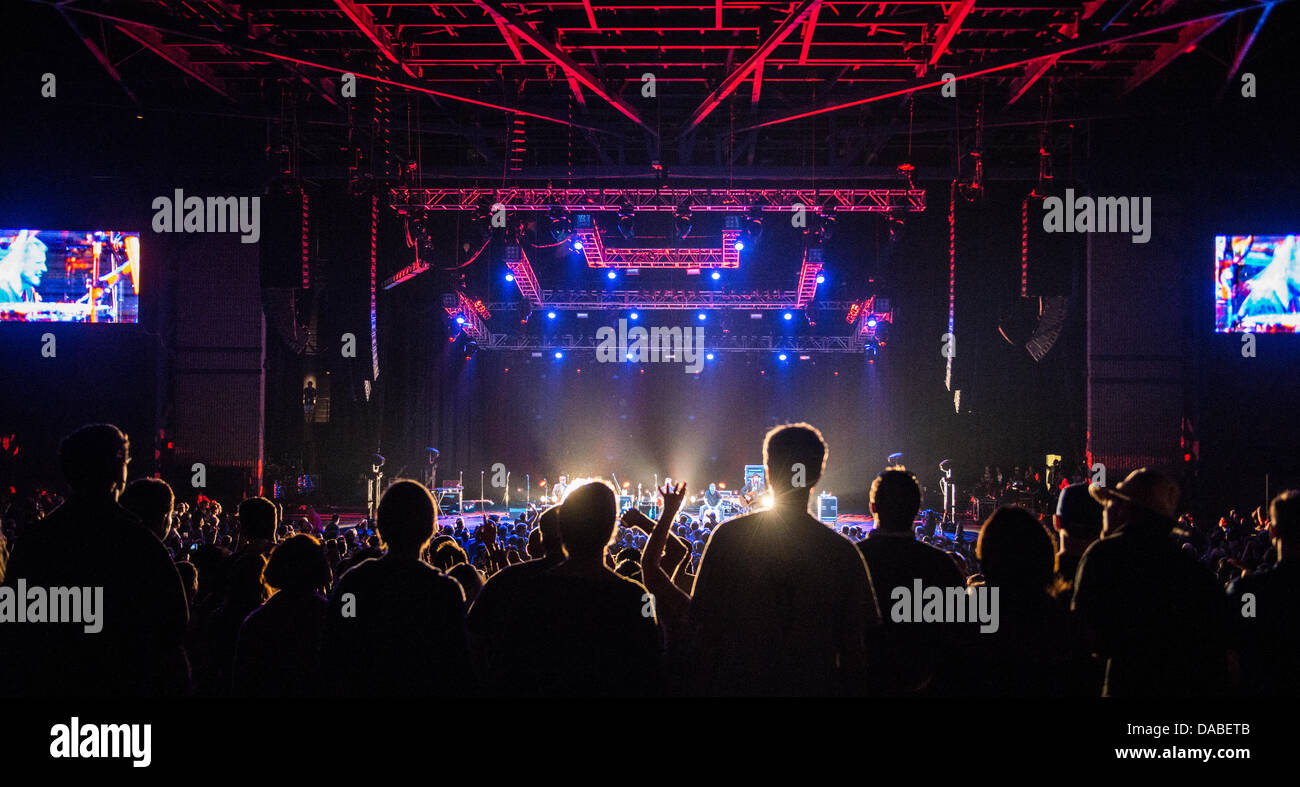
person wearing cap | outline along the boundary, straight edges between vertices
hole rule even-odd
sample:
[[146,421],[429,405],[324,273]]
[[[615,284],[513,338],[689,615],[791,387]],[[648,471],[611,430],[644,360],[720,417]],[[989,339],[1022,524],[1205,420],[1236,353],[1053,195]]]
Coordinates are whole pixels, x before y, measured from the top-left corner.
[[1062,489],[1058,499],[1053,525],[1059,537],[1059,542],[1056,558],[1057,573],[1067,583],[1073,585],[1082,556],[1089,546],[1101,536],[1103,507],[1089,493],[1089,483],[1075,483]]
[[1223,692],[1227,678],[1226,642],[1227,610],[1222,588],[1208,570],[1179,548],[1172,535],[1176,527],[1179,488],[1176,482],[1158,471],[1144,468],[1135,471],[1114,488],[1092,485],[1088,492],[1103,505],[1103,537],[1088,548],[1079,566],[1072,606],[1090,633],[1094,650],[1107,664],[1102,696],[1144,696],[1211,695]]
[[1276,561],[1272,566],[1237,579],[1228,588],[1230,618],[1235,621],[1233,643],[1239,658],[1242,687],[1247,694],[1254,696],[1300,696],[1300,490],[1287,490],[1272,500],[1267,530],[1276,551]]

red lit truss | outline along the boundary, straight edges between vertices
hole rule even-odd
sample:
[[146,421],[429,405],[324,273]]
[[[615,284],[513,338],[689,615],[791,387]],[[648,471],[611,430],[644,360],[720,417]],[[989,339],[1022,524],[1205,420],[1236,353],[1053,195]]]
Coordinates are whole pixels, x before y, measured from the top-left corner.
[[741,233],[739,229],[729,228],[722,230],[721,247],[707,248],[665,248],[609,247],[604,244],[600,233],[593,225],[576,229],[573,234],[583,244],[582,249],[588,266],[592,268],[641,269],[738,269],[740,264],[740,253],[735,244]]
[[496,211],[543,211],[555,208],[576,212],[616,212],[629,206],[636,211],[673,212],[685,202],[695,212],[743,212],[758,204],[766,211],[793,211],[796,205],[814,213],[832,205],[837,212],[923,212],[926,204],[924,189],[888,188],[859,189],[845,188],[725,188],[712,189],[666,188],[661,189],[531,188],[399,188],[390,191],[391,206],[397,210],[454,211],[478,211],[487,203]]

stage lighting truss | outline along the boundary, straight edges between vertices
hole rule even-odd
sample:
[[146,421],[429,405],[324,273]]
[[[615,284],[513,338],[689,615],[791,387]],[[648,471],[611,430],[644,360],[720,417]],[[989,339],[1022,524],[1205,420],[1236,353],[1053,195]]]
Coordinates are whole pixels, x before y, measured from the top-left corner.
[[830,188],[718,189],[605,189],[583,188],[555,189],[529,188],[399,188],[390,191],[391,205],[400,211],[420,208],[430,211],[475,211],[485,202],[503,207],[507,212],[523,211],[530,212],[560,210],[573,213],[618,212],[623,211],[676,213],[685,202],[693,212],[747,213],[756,202],[764,212],[790,212],[795,204],[807,206],[813,211],[832,209],[836,212],[921,212],[925,210],[925,190],[914,188],[875,189]]
[[468,337],[477,340],[481,340],[488,336],[485,321],[491,318],[491,314],[486,304],[480,299],[471,299],[463,292],[458,291],[454,295],[454,301],[449,304],[445,303],[452,298],[444,298],[444,308],[448,313],[450,317]]
[[[823,269],[821,248],[806,249],[796,290],[756,290],[741,292],[714,290],[542,290],[526,253],[520,246],[508,246],[505,251],[505,263],[522,295],[531,308],[572,311],[627,310],[779,310],[802,310],[812,302],[818,286],[817,279]],[[494,308],[509,308],[509,304],[494,304]]]
[[730,223],[722,230],[720,248],[664,248],[612,247],[606,246],[591,214],[577,214],[574,237],[582,243],[582,252],[589,268],[634,269],[738,269],[740,264],[740,252],[736,247],[736,240],[742,232]]
[[525,300],[534,308],[539,308],[543,305],[541,288],[535,273],[527,256],[519,246],[508,246],[505,250],[505,263]]
[[[764,352],[784,351],[789,354],[862,353],[864,349],[852,336],[823,336],[725,335],[705,343],[704,351],[709,353]],[[545,358],[554,352],[595,351],[599,343],[594,335],[578,335],[568,334],[548,337],[520,334],[495,333],[490,335],[487,348],[497,350],[533,351]]]
[[849,310],[849,322],[855,322],[854,340],[859,347],[870,347],[877,348],[885,346],[893,320],[891,305],[888,299],[881,299],[873,296],[861,303],[854,303]]
[[823,269],[822,256],[822,249],[815,248],[806,248],[801,268],[796,294],[796,308],[802,309],[813,300],[818,284],[817,279]]
[[[793,290],[726,291],[720,290],[640,290],[547,290],[542,292],[543,308],[554,311],[686,311],[713,311],[752,312],[785,310],[796,312],[802,308],[798,303],[798,293]],[[826,302],[818,305],[830,309],[847,309],[852,305],[847,302]],[[493,309],[512,307],[507,303],[493,303],[488,306]]]

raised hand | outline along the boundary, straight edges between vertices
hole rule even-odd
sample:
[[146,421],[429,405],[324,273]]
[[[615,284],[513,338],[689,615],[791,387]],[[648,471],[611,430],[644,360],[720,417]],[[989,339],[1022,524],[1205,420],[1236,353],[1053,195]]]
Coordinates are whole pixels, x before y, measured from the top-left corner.
[[670,519],[675,516],[686,496],[687,484],[684,482],[673,485],[669,480],[658,490],[663,500],[663,507],[665,512],[671,512]]

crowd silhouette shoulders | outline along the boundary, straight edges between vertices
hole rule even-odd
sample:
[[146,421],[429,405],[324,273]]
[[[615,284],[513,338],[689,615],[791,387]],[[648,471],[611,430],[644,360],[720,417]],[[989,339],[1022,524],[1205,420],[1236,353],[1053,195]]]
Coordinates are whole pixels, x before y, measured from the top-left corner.
[[[418,481],[396,479],[382,494],[373,519],[354,527],[284,514],[282,504],[256,495],[240,501],[179,500],[159,478],[128,480],[130,441],[115,425],[93,423],[66,436],[58,451],[67,497],[43,489],[0,496],[0,599],[12,599],[19,588],[87,588],[102,591],[101,629],[78,622],[0,622],[0,695],[46,697],[736,696],[1050,697],[1298,696],[1300,680],[1300,491],[1286,491],[1247,515],[1233,510],[1214,524],[1178,514],[1182,489],[1167,475],[1143,467],[1112,488],[1061,480],[1049,516],[1002,504],[983,523],[973,549],[948,549],[916,524],[923,490],[907,470],[891,466],[869,482],[873,529],[829,527],[808,514],[815,487],[832,457],[822,433],[808,423],[773,427],[762,443],[772,507],[718,523],[682,519],[689,483],[664,483],[657,521],[632,508],[620,513],[617,490],[602,479],[574,480],[560,504],[467,528],[463,522],[440,528],[434,496]],[[994,599],[995,625],[965,620],[916,621],[898,612],[914,588],[931,588],[942,597]]]

